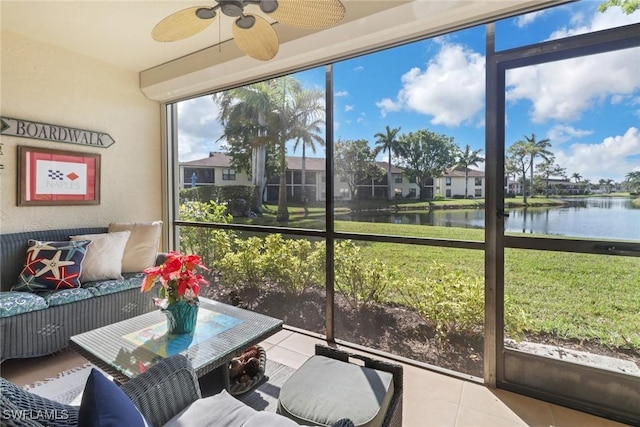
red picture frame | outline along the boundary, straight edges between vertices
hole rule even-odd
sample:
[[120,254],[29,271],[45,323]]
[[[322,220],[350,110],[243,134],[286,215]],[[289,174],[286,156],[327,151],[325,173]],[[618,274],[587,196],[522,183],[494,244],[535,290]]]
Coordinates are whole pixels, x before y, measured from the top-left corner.
[[18,206],[86,205],[100,205],[100,164],[101,158],[99,154],[88,153],[24,146],[19,146],[18,181]]

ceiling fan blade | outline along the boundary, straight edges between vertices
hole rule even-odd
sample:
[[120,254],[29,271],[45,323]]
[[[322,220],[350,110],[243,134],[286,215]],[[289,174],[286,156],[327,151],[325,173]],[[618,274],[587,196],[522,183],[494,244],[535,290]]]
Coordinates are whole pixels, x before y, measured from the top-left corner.
[[[237,20],[232,27],[234,38],[239,48],[249,56],[257,60],[266,61],[271,59],[278,53],[279,47],[279,40],[275,31],[267,21],[259,16],[251,15],[246,15]],[[238,23],[245,22],[249,19],[256,19],[251,28],[244,28]]]
[[268,15],[279,22],[296,27],[312,29],[316,29],[327,28],[337,24],[344,18],[346,10],[340,0],[279,0],[277,9]]
[[211,9],[206,6],[200,6],[198,7],[193,7],[181,10],[166,17],[157,24],[152,31],[152,36],[154,40],[161,42],[169,42],[181,40],[194,35],[203,30],[214,21],[215,13],[208,19],[202,19],[195,13],[200,9]]

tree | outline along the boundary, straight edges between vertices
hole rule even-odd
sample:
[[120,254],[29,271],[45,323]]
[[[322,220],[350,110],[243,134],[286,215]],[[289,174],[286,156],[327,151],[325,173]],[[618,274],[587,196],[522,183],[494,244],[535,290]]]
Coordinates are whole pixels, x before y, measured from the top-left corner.
[[[274,143],[277,131],[274,126],[274,104],[276,97],[274,90],[274,80],[270,80],[236,88],[213,95],[213,100],[220,105],[220,119],[225,127],[223,135],[230,147],[230,151],[233,157],[234,166],[240,170],[248,170],[250,164],[252,184],[259,188],[254,203],[255,207],[261,214],[262,197],[266,186],[267,178],[266,170],[267,166],[267,150],[275,148]],[[246,152],[250,152],[251,159],[249,164]]]
[[339,140],[335,143],[334,150],[334,156],[335,160],[334,167],[336,176],[345,179],[349,188],[350,198],[353,199],[357,194],[357,187],[369,181],[381,178],[384,174],[384,170],[375,163],[375,153],[370,148],[367,140]]
[[575,180],[575,183],[580,183],[582,176],[578,173],[574,173],[570,176]]
[[388,192],[388,200],[392,200],[394,196],[391,167],[392,168],[391,158],[393,152],[397,156],[402,153],[403,149],[400,140],[396,139],[396,137],[401,128],[396,128],[392,129],[387,125],[384,132],[375,134],[376,142],[375,154],[376,156],[381,152],[383,153],[388,152],[387,186]]
[[511,162],[518,171],[522,177],[523,185],[523,203],[527,204],[526,175],[530,167],[530,164],[528,160],[529,155],[526,142],[522,141],[518,141],[511,145],[507,150],[508,162]]
[[458,148],[453,142],[453,138],[427,130],[420,130],[402,135],[400,139],[403,146],[403,152],[400,158],[400,163],[405,170],[405,174],[416,177],[416,182],[420,188],[420,198],[423,199],[427,198],[426,186],[429,179],[435,178],[443,175],[447,169],[454,165],[456,161],[455,155]]
[[[302,89],[299,82],[291,77],[287,76],[233,89],[214,95],[214,100],[220,104],[221,108],[220,116],[225,127],[225,134],[229,134],[235,142],[242,141],[251,143],[252,161],[252,171],[251,175],[255,185],[261,189],[260,195],[266,185],[265,169],[267,156],[266,152],[267,148],[275,147],[278,156],[279,186],[277,221],[288,221],[288,212],[286,192],[286,143],[300,134],[297,126],[292,126],[300,116],[296,104],[297,95]],[[249,130],[250,142],[245,138],[238,138],[237,132],[244,127]],[[257,123],[254,130],[248,125],[252,122]]]
[[306,147],[310,148],[315,155],[316,151],[316,144],[324,146],[325,142],[322,136],[322,128],[325,122],[324,115],[324,108],[321,102],[323,95],[321,91],[315,90],[304,90],[295,94],[295,114],[291,118],[290,131],[292,139],[294,139],[294,153],[300,145],[302,152],[302,200],[306,207],[307,194],[306,193]]
[[555,163],[555,157],[551,156],[546,159],[539,167],[541,174],[545,181],[545,187],[544,185],[545,192],[545,196],[548,197],[549,195],[549,178],[552,176],[561,177],[565,177],[566,169],[561,167]]
[[620,7],[625,14],[629,15],[633,13],[640,8],[640,0],[607,0],[599,5],[598,10],[603,13],[611,7]]
[[457,151],[457,162],[455,166],[456,168],[460,167],[463,168],[465,175],[465,199],[469,198],[468,197],[468,172],[470,166],[478,166],[478,163],[484,162],[484,158],[480,157],[479,154],[483,149],[479,149],[471,151],[469,144],[467,144],[464,151],[460,150]]
[[531,197],[535,196],[534,195],[533,176],[534,175],[535,163],[536,158],[540,157],[544,159],[549,158],[553,154],[546,149],[551,146],[549,139],[544,139],[536,142],[536,136],[532,133],[531,137],[525,136],[526,144],[526,150],[529,157],[529,174],[530,172]]
[[631,171],[625,175],[625,181],[628,185],[630,193],[631,192],[636,192],[636,193],[640,191],[640,171]]

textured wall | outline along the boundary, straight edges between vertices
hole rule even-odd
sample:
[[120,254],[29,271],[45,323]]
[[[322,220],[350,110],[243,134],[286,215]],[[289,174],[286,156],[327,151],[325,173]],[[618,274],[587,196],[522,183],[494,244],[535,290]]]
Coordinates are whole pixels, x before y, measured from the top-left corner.
[[[1,233],[47,229],[86,226],[104,226],[113,221],[139,222],[162,219],[160,107],[157,102],[148,100],[139,89],[138,74],[111,66],[93,59],[3,31],[1,35],[0,112],[2,116],[108,133],[117,142],[109,148],[95,148],[79,145],[5,136],[1,137],[3,155],[0,160],[4,167],[0,172],[0,229]],[[17,147],[23,145],[101,154],[101,204],[94,206],[17,207]]]

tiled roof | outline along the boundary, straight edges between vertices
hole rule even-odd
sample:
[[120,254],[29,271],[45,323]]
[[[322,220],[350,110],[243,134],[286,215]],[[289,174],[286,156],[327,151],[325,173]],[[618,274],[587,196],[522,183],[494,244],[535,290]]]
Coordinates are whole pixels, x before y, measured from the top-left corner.
[[[219,152],[211,152],[209,157],[201,159],[179,163],[183,166],[192,167],[230,167],[231,163],[231,158],[228,154]],[[323,158],[306,157],[305,162],[305,167],[307,171],[325,171],[325,159]],[[293,170],[302,170],[302,157],[287,156],[288,169]],[[376,164],[386,171],[388,166],[387,162],[380,161],[376,161]],[[392,173],[399,174],[403,173],[402,169],[392,164]]]
[[[464,178],[465,174],[464,170],[459,169],[451,168],[442,176],[447,177],[460,177]],[[483,171],[479,171],[470,169],[468,169],[468,177],[484,177],[485,173]]]

